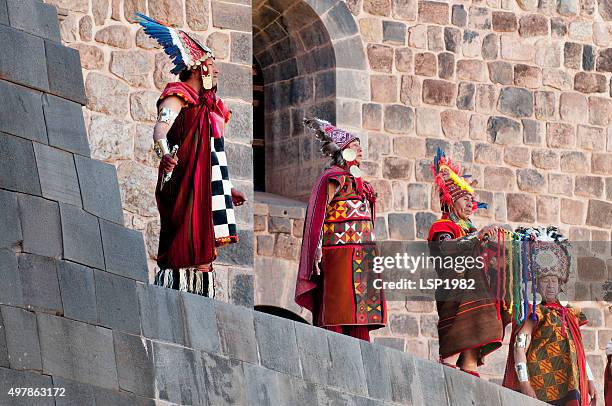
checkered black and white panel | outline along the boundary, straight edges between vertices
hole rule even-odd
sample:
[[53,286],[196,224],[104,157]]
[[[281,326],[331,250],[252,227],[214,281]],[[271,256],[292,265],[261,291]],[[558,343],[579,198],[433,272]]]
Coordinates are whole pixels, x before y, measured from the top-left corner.
[[224,139],[211,137],[211,154],[212,176],[212,208],[214,231],[215,239],[236,235],[236,220],[231,195],[232,184],[229,177],[226,154],[224,150]]

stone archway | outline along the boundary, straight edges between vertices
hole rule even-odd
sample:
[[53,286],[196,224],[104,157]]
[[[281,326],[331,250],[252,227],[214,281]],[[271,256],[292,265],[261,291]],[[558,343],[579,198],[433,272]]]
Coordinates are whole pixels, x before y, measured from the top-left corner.
[[307,115],[314,115],[331,121],[359,127],[361,121],[346,113],[347,104],[339,100],[344,97],[369,99],[369,76],[366,72],[366,59],[357,25],[346,4],[342,1],[332,2],[293,0],[264,0],[254,4],[253,19],[253,51],[255,63],[260,66],[264,77],[265,115],[266,191],[300,200],[307,199],[312,183],[324,164],[317,151],[317,146],[311,135],[303,133],[302,118]]
[[255,276],[255,305],[283,309],[307,320],[311,319],[310,313],[296,305],[293,298],[298,265],[306,201],[316,177],[327,162],[318,154],[318,144],[312,135],[304,131],[302,121],[304,116],[316,116],[350,129],[360,129],[362,104],[370,99],[369,76],[364,48],[355,20],[345,2],[337,0],[258,0],[253,5],[253,44],[254,66],[262,72],[264,105],[262,121],[266,123],[258,131],[264,131],[265,157],[265,193],[256,194],[254,227],[256,239]]

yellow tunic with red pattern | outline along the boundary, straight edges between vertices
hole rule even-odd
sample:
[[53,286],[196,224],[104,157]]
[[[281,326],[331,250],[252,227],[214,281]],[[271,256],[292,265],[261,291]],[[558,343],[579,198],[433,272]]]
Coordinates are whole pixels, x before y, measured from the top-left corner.
[[567,321],[563,322],[562,311],[542,305],[536,305],[537,325],[532,334],[531,343],[526,354],[530,382],[539,400],[550,402],[562,400],[571,401],[568,396],[572,398],[580,394],[580,373],[577,346],[582,347],[582,337],[575,337],[566,318],[574,318],[576,323],[580,326],[587,324],[586,316],[580,311],[570,306],[565,307],[564,313]]
[[383,327],[386,322],[386,311],[383,290],[372,288],[372,281],[380,277],[373,272],[373,261],[376,254],[376,247],[374,241],[374,226],[372,208],[369,200],[358,193],[354,178],[350,175],[336,175],[330,177],[330,181],[337,184],[335,194],[327,206],[321,235],[322,251],[322,285],[319,309],[313,313],[319,316],[314,324],[325,327],[336,326],[354,326],[363,325],[373,329]]

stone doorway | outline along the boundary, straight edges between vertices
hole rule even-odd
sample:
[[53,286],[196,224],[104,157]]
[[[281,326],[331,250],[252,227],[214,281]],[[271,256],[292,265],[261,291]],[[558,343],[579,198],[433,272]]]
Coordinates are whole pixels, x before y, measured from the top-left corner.
[[303,0],[283,1],[265,0],[253,11],[253,26],[254,66],[262,70],[265,106],[260,110],[254,109],[255,115],[260,114],[265,123],[263,127],[265,147],[265,191],[300,200],[306,200],[312,184],[323,163],[316,152],[313,137],[303,131],[302,119],[306,115],[314,115],[335,122],[335,53],[327,30],[317,13]]

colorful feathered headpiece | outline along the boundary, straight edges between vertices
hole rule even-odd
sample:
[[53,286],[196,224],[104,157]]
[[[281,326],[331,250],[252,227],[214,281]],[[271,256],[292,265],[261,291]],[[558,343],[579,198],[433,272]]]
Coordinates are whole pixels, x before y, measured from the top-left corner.
[[[449,211],[455,201],[460,198],[467,195],[474,196],[474,191],[473,187],[478,183],[476,181],[468,182],[469,175],[462,175],[461,168],[450,159],[446,157],[444,152],[438,147],[431,168],[434,178],[435,185],[439,193],[441,206],[443,211]],[[475,211],[479,208],[487,208],[486,203],[474,202],[473,211]]]
[[163,23],[138,12],[136,21],[143,27],[145,33],[155,40],[163,47],[165,52],[172,60],[175,66],[170,73],[177,74],[186,69],[194,69],[203,64],[205,60],[211,57],[214,58],[213,51],[185,32],[171,27]]
[[333,157],[336,152],[344,149],[353,141],[359,139],[358,137],[344,130],[339,128],[324,120],[316,118],[304,118],[304,125],[311,130],[312,130],[316,138],[322,143],[321,148],[321,152],[325,155]]
[[557,227],[551,226],[548,227],[530,228],[519,227],[514,232],[521,235],[523,239],[531,240],[533,249],[532,260],[534,273],[537,278],[548,276],[557,276],[561,285],[568,281],[571,269],[570,242],[562,235]]

